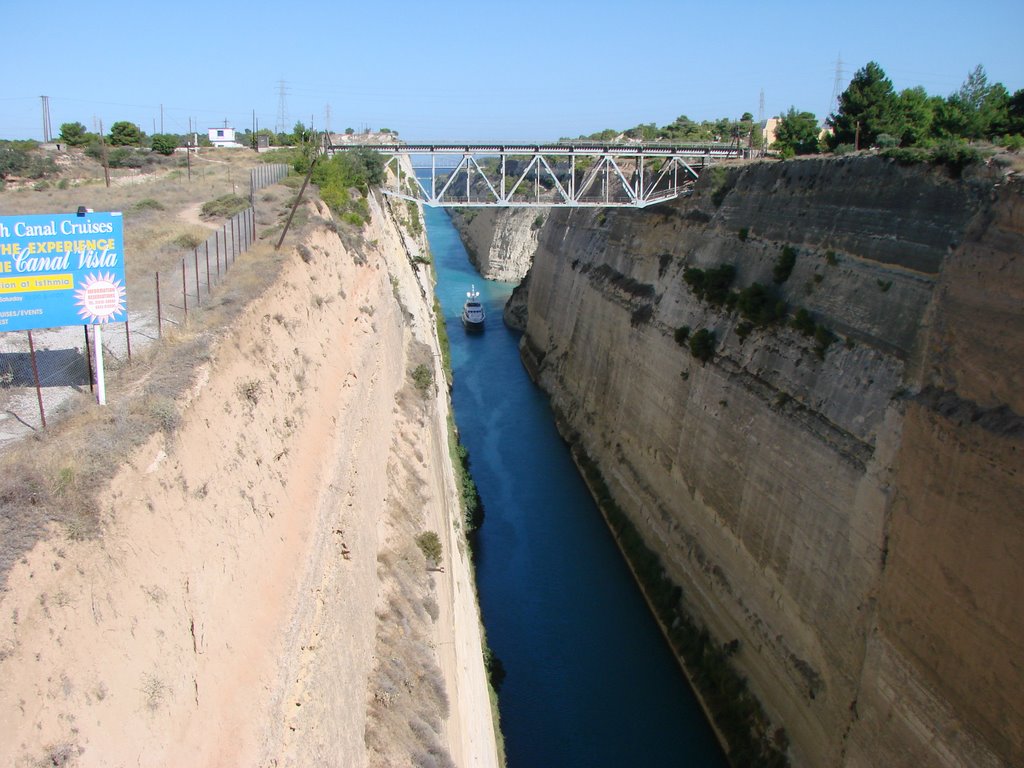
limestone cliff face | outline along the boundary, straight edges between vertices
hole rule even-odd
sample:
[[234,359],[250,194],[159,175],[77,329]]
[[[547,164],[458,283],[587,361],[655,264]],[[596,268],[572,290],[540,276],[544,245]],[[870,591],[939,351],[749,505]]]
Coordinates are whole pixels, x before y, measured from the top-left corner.
[[[997,181],[983,170],[957,180],[941,169],[899,166],[876,157],[748,165],[702,179],[694,197],[646,211],[559,212],[543,228],[528,283],[513,299],[511,314],[526,314],[523,359],[550,395],[564,433],[598,465],[612,494],[683,591],[685,607],[720,642],[740,641],[734,660],[772,719],[788,731],[790,759],[797,765],[1007,765],[1024,763],[1024,565],[1024,262],[1024,205],[1021,181]],[[736,265],[735,288],[772,283],[772,269],[786,245],[797,252],[792,275],[775,289],[793,313],[800,306],[837,339],[826,347],[784,323],[746,331],[738,314],[699,300],[683,278],[684,268]],[[714,332],[715,356],[703,364],[673,338],[681,326]]]
[[538,244],[541,227],[546,217],[544,210],[523,208],[490,209],[454,208],[451,215],[452,222],[458,229],[472,261],[483,277],[504,282],[520,282],[528,272]]

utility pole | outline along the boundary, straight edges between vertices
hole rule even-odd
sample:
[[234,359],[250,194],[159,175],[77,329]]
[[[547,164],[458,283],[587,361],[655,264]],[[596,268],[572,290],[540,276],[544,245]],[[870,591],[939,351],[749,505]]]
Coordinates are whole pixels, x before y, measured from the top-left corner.
[[99,132],[101,147],[101,153],[102,163],[104,170],[105,184],[108,189],[111,185],[107,150],[102,119],[99,119]]
[[192,127],[192,120],[189,118],[188,134],[186,140],[186,152],[187,164],[188,180],[191,181],[191,161]]
[[41,99],[43,126],[43,139],[44,143],[49,143],[52,138],[49,105],[49,97],[44,95],[40,97]]
[[859,151],[860,124],[858,119],[855,124],[855,151]]
[[160,104],[160,131],[162,135],[164,132],[164,115],[163,104]]
[[766,132],[765,109],[765,98],[764,89],[761,87],[759,97],[759,105],[758,122],[761,132],[761,145],[758,149],[763,157],[764,156],[766,147]]

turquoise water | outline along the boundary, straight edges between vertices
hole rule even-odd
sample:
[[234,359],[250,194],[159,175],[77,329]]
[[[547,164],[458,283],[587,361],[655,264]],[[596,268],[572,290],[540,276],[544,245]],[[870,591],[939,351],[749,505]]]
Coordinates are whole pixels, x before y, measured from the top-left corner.
[[[658,766],[718,767],[727,765],[710,729],[557,432],[545,394],[530,381],[519,359],[518,335],[505,328],[500,316],[512,286],[483,280],[471,266],[457,234],[444,210],[426,209],[426,227],[438,275],[436,291],[444,312],[451,344],[455,419],[472,460],[472,471],[487,514],[476,545],[478,590],[489,642],[508,672],[499,695],[509,768],[614,768]],[[475,284],[488,314],[483,334],[466,334],[458,318],[470,285]]]

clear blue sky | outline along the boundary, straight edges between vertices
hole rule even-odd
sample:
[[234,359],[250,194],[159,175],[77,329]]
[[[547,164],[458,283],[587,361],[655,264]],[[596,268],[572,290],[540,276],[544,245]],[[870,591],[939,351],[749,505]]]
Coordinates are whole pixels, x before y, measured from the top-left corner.
[[41,95],[49,95],[53,133],[63,122],[80,121],[93,131],[96,121],[132,120],[148,133],[160,130],[160,104],[166,132],[185,133],[191,116],[201,130],[227,122],[240,130],[252,125],[253,110],[261,127],[276,128],[280,110],[279,81],[285,81],[287,129],[299,119],[323,129],[329,104],[331,130],[390,127],[409,140],[543,140],[648,122],[666,123],[683,114],[695,120],[759,113],[759,92],[764,91],[766,117],[795,106],[823,118],[831,105],[837,57],[843,59],[843,89],[856,69],[877,60],[899,89],[920,85],[934,95],[954,92],[974,66],[982,63],[991,82],[1001,81],[1011,92],[1024,87],[1023,0],[880,2],[734,2],[523,0],[501,4],[435,1],[301,3],[231,2],[141,4],[55,1],[46,3],[5,2],[3,50],[4,85],[0,93],[0,138],[42,138]]

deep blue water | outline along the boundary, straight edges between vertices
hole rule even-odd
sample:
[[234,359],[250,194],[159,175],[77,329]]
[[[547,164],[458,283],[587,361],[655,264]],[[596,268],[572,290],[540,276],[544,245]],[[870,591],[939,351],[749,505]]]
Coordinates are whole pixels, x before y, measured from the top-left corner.
[[[725,767],[726,763],[710,729],[557,432],[545,394],[530,381],[519,359],[517,335],[502,324],[502,308],[513,286],[482,280],[469,262],[458,236],[444,210],[426,209],[426,227],[438,275],[437,293],[448,326],[454,375],[453,400],[456,422],[471,457],[472,471],[487,514],[477,544],[477,581],[487,638],[508,672],[500,693],[501,720],[510,768],[615,768],[657,766]],[[483,334],[465,334],[458,317],[469,285],[476,284],[488,314]]]

